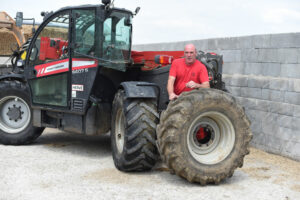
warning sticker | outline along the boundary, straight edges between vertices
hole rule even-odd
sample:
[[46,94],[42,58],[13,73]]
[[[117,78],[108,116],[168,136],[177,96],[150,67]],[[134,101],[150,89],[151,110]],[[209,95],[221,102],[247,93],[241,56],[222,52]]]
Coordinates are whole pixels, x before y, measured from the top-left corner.
[[72,87],[72,91],[84,91],[84,86],[82,85],[77,85],[73,84]]
[[72,91],[72,98],[76,98],[77,94],[76,96],[76,91]]

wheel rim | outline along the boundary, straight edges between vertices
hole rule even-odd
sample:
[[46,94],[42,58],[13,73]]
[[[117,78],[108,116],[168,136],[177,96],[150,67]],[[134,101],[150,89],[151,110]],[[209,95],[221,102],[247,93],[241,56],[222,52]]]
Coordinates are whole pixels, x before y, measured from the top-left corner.
[[117,113],[115,124],[116,130],[115,135],[115,139],[118,152],[121,153],[123,152],[124,143],[125,123],[125,119],[124,114],[122,109],[119,109]]
[[188,145],[188,149],[193,158],[197,161],[203,164],[211,165],[216,164],[224,160],[231,152],[234,146],[235,140],[235,131],[233,126],[231,122],[228,117],[221,113],[210,111],[198,116],[191,124],[188,131],[187,137]]
[[13,134],[18,133],[22,131],[29,125],[31,117],[31,112],[29,107],[27,103],[22,99],[16,96],[9,96],[2,98],[0,101],[0,129],[5,132],[8,133]]

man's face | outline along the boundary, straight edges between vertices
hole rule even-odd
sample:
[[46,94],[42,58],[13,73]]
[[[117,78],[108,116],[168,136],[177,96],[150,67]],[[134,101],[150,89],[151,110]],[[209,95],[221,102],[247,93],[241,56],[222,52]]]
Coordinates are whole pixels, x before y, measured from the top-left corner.
[[186,46],[184,50],[184,54],[185,62],[187,65],[191,65],[195,62],[196,58],[196,51],[194,46]]

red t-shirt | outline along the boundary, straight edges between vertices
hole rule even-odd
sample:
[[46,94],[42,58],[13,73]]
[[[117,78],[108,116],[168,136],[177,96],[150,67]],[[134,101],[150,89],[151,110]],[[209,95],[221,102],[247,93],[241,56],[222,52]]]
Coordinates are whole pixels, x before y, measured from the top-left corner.
[[191,65],[190,66],[186,65],[184,58],[180,58],[173,61],[169,74],[169,76],[172,76],[176,78],[175,80],[174,87],[174,92],[177,96],[178,95],[185,91],[190,91],[193,89],[191,88],[187,88],[186,85],[189,81],[193,81],[196,83],[200,84],[209,81],[207,70],[205,66],[199,61],[197,60]]

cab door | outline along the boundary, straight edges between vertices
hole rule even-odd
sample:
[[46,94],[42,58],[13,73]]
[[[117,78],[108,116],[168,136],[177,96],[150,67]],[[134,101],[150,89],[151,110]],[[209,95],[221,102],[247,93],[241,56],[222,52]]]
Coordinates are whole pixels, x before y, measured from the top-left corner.
[[70,10],[62,11],[53,15],[42,24],[33,38],[26,61],[25,74],[30,86],[33,106],[47,107],[54,106],[67,108],[70,96],[69,88],[70,86],[70,58],[69,54],[70,50],[69,43],[70,45]]

